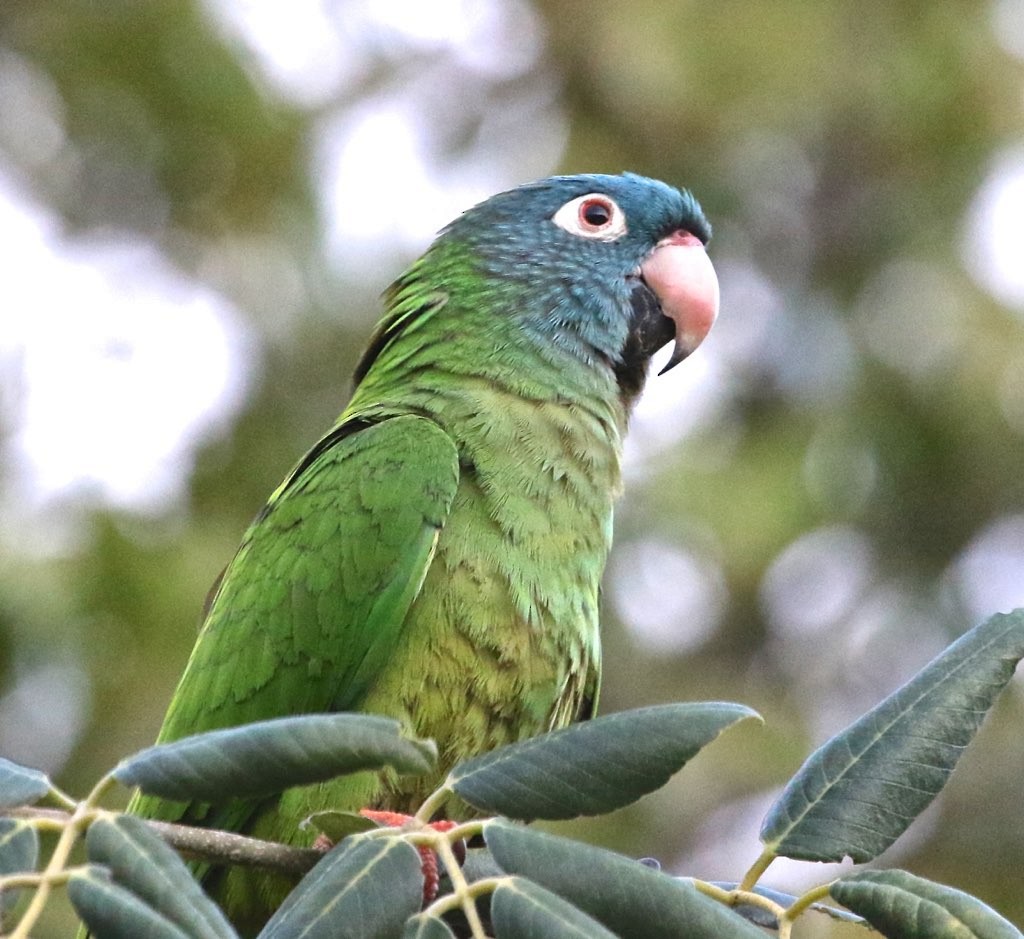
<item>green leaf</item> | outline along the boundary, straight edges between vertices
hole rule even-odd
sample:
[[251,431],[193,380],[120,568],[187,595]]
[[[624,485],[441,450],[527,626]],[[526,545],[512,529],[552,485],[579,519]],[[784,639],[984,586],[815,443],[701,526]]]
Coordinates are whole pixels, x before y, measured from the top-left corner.
[[25,767],[0,757],[0,809],[33,804],[50,792],[51,784],[47,776],[38,770]]
[[287,898],[259,935],[259,939],[367,939],[392,939],[400,934],[407,919],[418,911],[422,902],[423,881],[420,856],[416,849],[399,837],[378,837],[352,836],[331,850],[306,876]]
[[314,813],[303,820],[299,827],[304,830],[312,829],[325,836],[335,845],[349,835],[370,831],[381,827],[374,821],[358,813],[333,810],[328,810]]
[[1024,609],[1007,615],[996,615],[958,639],[910,681],[811,755],[787,786],[766,817],[760,836],[767,848],[780,856],[815,861],[839,861],[848,856],[858,863],[870,861],[891,845],[939,793],[997,696],[1009,680],[1024,651]]
[[400,939],[455,939],[455,935],[443,920],[434,916],[423,913],[412,917],[407,920]]
[[109,869],[115,882],[130,891],[158,913],[196,939],[236,939],[236,934],[219,908],[208,898],[177,854],[169,847],[140,819],[125,815],[99,817],[89,828],[85,842],[88,859]]
[[830,894],[837,901],[864,918],[890,939],[1021,939],[1022,933],[983,902],[961,891],[932,882],[900,870],[858,872],[842,878],[831,885]]
[[263,797],[294,786],[309,784],[353,772],[390,766],[402,774],[426,773],[434,766],[437,751],[432,741],[403,738],[399,722],[378,716],[354,714],[326,714],[277,719],[188,737],[169,744],[154,746],[122,761],[112,773],[122,783],[171,800],[219,802],[229,797]]
[[618,854],[555,836],[534,831],[500,820],[485,823],[484,837],[496,861],[506,872],[523,876],[560,896],[601,923],[621,939],[721,939],[724,935],[736,939],[765,939],[762,931],[716,902],[700,894],[693,886]]
[[465,853],[465,859],[462,865],[462,873],[469,884],[482,879],[502,876],[505,872],[498,866],[490,852],[485,848],[468,848]]
[[614,935],[593,919],[557,895],[523,878],[514,877],[502,881],[492,896],[491,913],[496,939],[617,939]]
[[125,888],[112,883],[104,869],[90,866],[73,874],[68,883],[68,894],[72,904],[94,939],[193,939],[189,934],[162,916]]
[[563,819],[604,813],[622,807],[661,787],[683,765],[727,726],[757,713],[741,705],[728,703],[689,703],[650,707],[608,715],[486,753],[454,767],[446,783],[463,799],[484,812],[519,819]]
[[[38,858],[39,846],[38,834],[34,826],[26,820],[5,818],[0,818],[0,877],[12,874],[35,871]],[[12,907],[17,900],[18,890],[5,890],[0,892],[0,911]]]

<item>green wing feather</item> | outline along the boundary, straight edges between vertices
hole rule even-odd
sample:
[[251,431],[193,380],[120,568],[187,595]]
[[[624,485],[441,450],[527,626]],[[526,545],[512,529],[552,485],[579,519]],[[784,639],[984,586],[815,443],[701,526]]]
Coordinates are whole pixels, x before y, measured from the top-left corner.
[[[360,702],[400,637],[409,608],[420,591],[458,486],[459,468],[455,444],[436,423],[421,417],[403,414],[369,424],[354,419],[340,425],[315,446],[273,496],[247,532],[238,551],[225,572],[161,730],[160,742],[212,729],[297,713],[359,709]],[[203,809],[141,796],[132,807],[140,815],[171,820],[206,814]],[[235,802],[229,828],[246,824]],[[206,821],[223,825],[229,819],[217,817]]]

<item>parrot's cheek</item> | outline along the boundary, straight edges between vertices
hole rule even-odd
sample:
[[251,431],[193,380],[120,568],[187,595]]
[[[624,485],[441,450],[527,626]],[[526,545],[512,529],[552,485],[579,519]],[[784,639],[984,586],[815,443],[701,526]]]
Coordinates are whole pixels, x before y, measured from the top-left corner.
[[714,268],[701,242],[694,235],[680,231],[662,240],[640,267],[642,279],[658,298],[663,314],[675,323],[675,348],[662,373],[675,366],[698,347],[710,330],[717,316],[719,307],[719,284]]

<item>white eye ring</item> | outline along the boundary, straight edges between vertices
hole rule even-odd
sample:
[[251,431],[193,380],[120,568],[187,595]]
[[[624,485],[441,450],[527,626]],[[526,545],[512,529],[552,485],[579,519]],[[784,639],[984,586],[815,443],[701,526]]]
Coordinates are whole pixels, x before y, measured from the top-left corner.
[[625,214],[613,199],[601,193],[591,193],[576,198],[563,205],[551,218],[554,223],[570,233],[593,240],[609,242],[614,241],[626,234],[627,230]]

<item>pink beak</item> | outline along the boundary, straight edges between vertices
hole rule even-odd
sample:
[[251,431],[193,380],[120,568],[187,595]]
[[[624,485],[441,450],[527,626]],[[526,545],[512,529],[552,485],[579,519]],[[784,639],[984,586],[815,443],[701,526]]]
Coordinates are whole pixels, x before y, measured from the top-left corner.
[[719,307],[719,284],[714,268],[701,241],[690,232],[679,230],[659,242],[654,250],[640,266],[641,277],[657,297],[664,315],[674,321],[676,327],[675,344],[671,358],[659,374],[663,374],[681,361],[696,349],[709,332],[717,316]]

